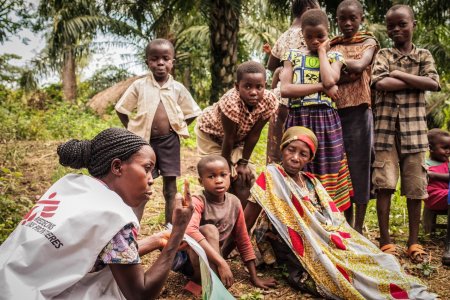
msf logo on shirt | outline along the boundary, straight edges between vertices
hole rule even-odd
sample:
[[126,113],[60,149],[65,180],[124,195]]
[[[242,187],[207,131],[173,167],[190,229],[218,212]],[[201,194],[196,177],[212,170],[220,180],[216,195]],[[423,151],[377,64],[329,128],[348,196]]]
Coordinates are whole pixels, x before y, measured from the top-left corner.
[[48,218],[52,217],[57,209],[60,202],[59,200],[54,199],[57,193],[55,192],[48,196],[48,199],[40,199],[30,211],[25,215],[21,224],[24,225],[29,222],[33,221],[36,217],[47,218]]

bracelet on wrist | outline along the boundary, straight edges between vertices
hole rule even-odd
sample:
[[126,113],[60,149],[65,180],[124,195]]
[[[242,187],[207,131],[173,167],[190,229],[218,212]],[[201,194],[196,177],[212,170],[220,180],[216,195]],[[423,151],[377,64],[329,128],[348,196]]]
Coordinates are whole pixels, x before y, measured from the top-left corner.
[[242,158],[237,161],[237,165],[248,165],[249,161],[250,160]]

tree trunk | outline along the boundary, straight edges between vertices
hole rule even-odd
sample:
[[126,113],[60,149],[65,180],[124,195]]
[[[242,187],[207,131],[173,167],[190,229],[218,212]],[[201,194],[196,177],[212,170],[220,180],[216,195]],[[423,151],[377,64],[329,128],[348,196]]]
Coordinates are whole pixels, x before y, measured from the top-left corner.
[[76,71],[75,57],[72,49],[64,51],[63,63],[62,76],[63,95],[66,101],[74,102],[76,98],[77,87],[76,80],[76,75],[75,71]]
[[221,95],[222,95],[233,86],[233,81],[237,66],[238,42],[239,20],[241,4],[241,0],[210,0],[210,19],[209,24],[211,43],[211,78],[212,80],[210,104],[216,103]]

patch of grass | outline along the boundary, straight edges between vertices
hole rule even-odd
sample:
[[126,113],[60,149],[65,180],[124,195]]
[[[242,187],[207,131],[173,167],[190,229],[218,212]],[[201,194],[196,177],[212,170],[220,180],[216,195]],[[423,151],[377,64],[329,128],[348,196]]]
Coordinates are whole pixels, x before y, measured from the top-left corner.
[[258,175],[260,173],[264,170],[266,163],[266,156],[267,142],[268,124],[266,124],[266,125],[263,129],[261,135],[257,144],[252,154],[250,160],[256,165],[256,169]]
[[247,293],[243,295],[241,295],[239,299],[242,300],[260,300],[264,299],[264,295],[258,290],[259,291],[250,292],[252,293]]
[[12,196],[2,194],[0,197],[0,212],[1,210],[0,219],[0,244],[2,244],[13,230],[16,228],[17,224],[21,221],[23,217],[33,204],[27,197],[19,196],[21,197],[10,197]]
[[166,229],[162,226],[165,222],[165,213],[166,212],[162,211],[161,212],[149,218],[143,218],[141,221],[141,227],[146,226],[147,226],[146,230],[148,230],[151,232],[156,232]]
[[196,120],[195,121],[191,123],[188,127],[189,135],[190,135],[189,138],[180,138],[181,147],[183,148],[183,147],[192,149],[196,149],[196,137],[194,131]]

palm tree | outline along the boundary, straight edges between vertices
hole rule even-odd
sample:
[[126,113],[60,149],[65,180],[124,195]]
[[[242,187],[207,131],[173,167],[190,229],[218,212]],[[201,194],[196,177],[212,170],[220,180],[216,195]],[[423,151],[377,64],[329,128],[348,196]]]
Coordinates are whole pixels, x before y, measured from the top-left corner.
[[46,33],[47,45],[46,53],[48,58],[51,62],[51,68],[61,72],[61,77],[63,88],[63,93],[66,100],[70,101],[74,101],[76,97],[76,73],[77,59],[86,54],[89,50],[89,46],[99,28],[106,25],[110,21],[106,16],[100,15],[98,6],[96,6],[96,1],[78,0],[52,0],[50,1],[40,1],[38,8],[38,23],[33,30],[37,31],[50,28]]

